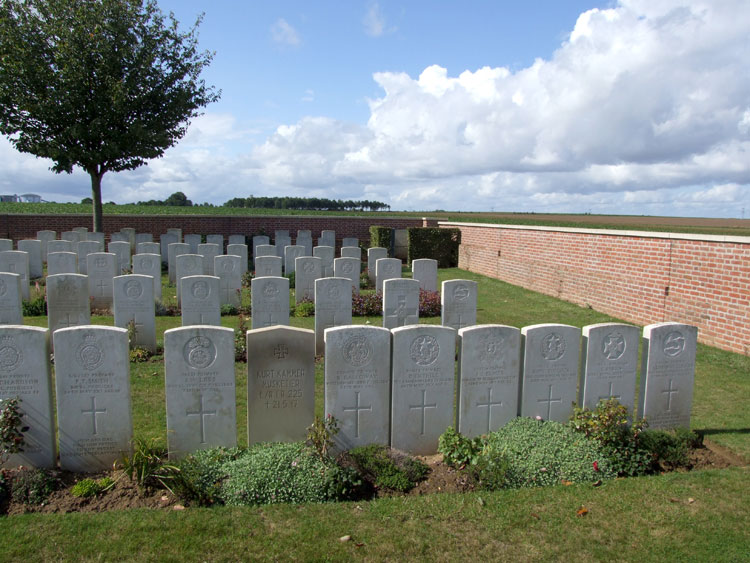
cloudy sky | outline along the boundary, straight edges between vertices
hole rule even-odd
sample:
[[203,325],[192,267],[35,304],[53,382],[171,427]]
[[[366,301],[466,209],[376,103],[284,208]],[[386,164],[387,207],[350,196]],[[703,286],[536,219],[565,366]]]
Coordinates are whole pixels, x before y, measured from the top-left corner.
[[[104,200],[121,203],[163,198],[180,190],[194,201],[220,204],[234,197],[269,195],[315,196],[385,201],[394,209],[421,210],[576,212],[731,217],[750,216],[750,11],[746,0],[494,1],[302,1],[252,2],[161,0],[160,5],[188,26],[203,9],[206,15],[200,29],[201,46],[217,53],[205,80],[222,90],[222,99],[192,123],[186,137],[162,157],[135,171],[104,176]],[[90,193],[86,174],[58,175],[48,171],[49,162],[18,154],[5,139],[0,140],[0,190],[4,193],[38,193],[50,201],[79,201]]]

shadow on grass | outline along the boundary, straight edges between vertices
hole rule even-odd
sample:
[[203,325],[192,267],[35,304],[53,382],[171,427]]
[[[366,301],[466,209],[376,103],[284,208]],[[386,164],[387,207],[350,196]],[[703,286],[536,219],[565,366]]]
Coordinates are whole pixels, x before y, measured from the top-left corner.
[[723,429],[710,428],[712,429],[696,429],[696,431],[703,435],[724,434],[750,434],[750,428]]

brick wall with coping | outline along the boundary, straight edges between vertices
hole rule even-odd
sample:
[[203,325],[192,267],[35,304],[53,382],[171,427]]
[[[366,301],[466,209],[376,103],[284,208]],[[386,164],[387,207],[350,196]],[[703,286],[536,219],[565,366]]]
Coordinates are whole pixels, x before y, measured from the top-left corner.
[[440,221],[439,227],[460,229],[459,267],[565,300],[641,325],[666,321],[682,322],[698,326],[700,342],[750,356],[750,238],[709,235],[461,223]]

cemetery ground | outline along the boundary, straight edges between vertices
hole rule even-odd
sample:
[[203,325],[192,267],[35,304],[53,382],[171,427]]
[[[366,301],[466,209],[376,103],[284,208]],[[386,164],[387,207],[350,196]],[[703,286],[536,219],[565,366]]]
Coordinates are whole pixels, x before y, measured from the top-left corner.
[[[0,517],[0,537],[4,538],[0,559],[54,559],[225,560],[248,559],[419,559],[440,560],[473,559],[552,560],[748,560],[750,540],[750,470],[747,462],[750,458],[750,358],[698,344],[692,426],[704,436],[710,451],[699,452],[693,471],[605,481],[599,486],[576,484],[532,489],[458,492],[470,489],[455,471],[440,463],[438,455],[430,458],[433,475],[410,496],[386,496],[367,501],[320,504],[175,509],[176,501],[162,490],[146,495],[122,479],[115,489],[88,504],[104,511],[84,512],[88,502],[61,492],[38,512]],[[577,326],[618,320],[605,315],[462,270],[439,270],[440,281],[460,278],[478,281],[478,322],[506,324],[519,327],[542,322],[562,323]],[[147,362],[131,363],[134,436],[166,445],[163,356],[156,356]],[[238,445],[246,445],[246,366],[236,363]],[[316,413],[323,416],[323,363],[316,362]],[[180,317],[157,317],[158,344],[163,346],[163,331],[180,325]],[[291,326],[313,329],[313,318],[291,318]],[[47,317],[25,317],[25,325],[47,326]],[[354,323],[381,324],[381,317],[354,317]],[[111,316],[91,316],[93,324],[114,325]],[[236,329],[239,318],[225,315],[221,324]],[[165,286],[165,301],[174,296],[174,288]],[[137,506],[163,509],[106,510]],[[44,513],[71,509],[82,510],[73,514]],[[438,325],[439,317],[420,321]]]

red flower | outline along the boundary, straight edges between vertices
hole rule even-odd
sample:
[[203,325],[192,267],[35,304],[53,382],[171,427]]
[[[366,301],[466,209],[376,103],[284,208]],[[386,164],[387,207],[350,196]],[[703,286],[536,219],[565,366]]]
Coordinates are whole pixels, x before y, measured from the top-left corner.
[[595,471],[599,471],[598,464],[598,462],[596,461],[593,462],[593,467]]

